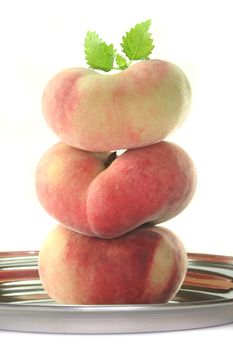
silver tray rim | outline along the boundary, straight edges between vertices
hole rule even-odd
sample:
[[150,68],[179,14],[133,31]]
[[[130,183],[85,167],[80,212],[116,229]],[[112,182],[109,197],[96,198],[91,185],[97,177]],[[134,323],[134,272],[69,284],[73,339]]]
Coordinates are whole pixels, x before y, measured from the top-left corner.
[[98,305],[83,305],[69,304],[71,305],[59,304],[43,303],[43,305],[35,302],[28,304],[22,304],[0,303],[0,312],[8,310],[19,312],[23,310],[24,311],[38,311],[45,312],[49,311],[56,312],[76,313],[78,312],[80,316],[87,313],[92,314],[96,313],[101,314],[116,312],[126,313],[143,312],[154,312],[158,311],[171,309],[175,310],[186,309],[209,308],[214,306],[217,307],[223,305],[228,305],[233,306],[233,298],[228,299],[224,298],[223,299],[187,302],[182,303],[146,304],[136,304]]

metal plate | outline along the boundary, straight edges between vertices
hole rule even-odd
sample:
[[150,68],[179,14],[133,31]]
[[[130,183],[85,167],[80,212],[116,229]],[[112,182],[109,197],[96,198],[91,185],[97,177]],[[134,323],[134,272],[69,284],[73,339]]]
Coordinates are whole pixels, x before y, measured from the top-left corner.
[[188,254],[189,259],[188,272],[182,287],[173,300],[167,304],[131,305],[59,305],[53,302],[46,294],[39,279],[37,266],[38,260],[38,252],[27,251],[19,252],[0,252],[0,330],[7,330],[33,332],[60,333],[131,333],[165,331],[189,329],[220,325],[233,322],[233,257],[192,253]]

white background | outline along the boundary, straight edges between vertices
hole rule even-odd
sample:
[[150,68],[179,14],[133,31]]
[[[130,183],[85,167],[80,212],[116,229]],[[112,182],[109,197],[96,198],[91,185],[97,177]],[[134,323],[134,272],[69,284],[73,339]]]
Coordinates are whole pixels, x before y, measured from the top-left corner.
[[[155,47],[152,57],[173,61],[185,71],[191,83],[193,92],[193,102],[189,116],[183,127],[167,139],[177,143],[187,151],[195,162],[198,175],[198,185],[195,197],[187,209],[181,214],[163,225],[171,229],[181,237],[188,251],[233,255],[232,206],[233,187],[232,152],[233,147],[232,130],[232,119],[233,115],[232,98],[233,65],[232,40],[233,27],[231,1],[189,1],[185,0],[135,1],[74,1],[70,0],[58,1],[4,1],[0,0],[0,7],[0,201],[1,228],[0,233],[0,251],[5,250],[38,249],[42,241],[56,222],[39,206],[34,189],[34,171],[40,157],[57,139],[44,121],[42,116],[40,102],[43,89],[48,80],[56,73],[65,68],[75,66],[85,66],[83,46],[85,35],[88,30],[96,30],[103,39],[119,48],[121,37],[130,27],[147,19],[152,19],[152,31],[155,43]],[[162,334],[143,335],[140,342],[138,336],[123,336],[122,342],[145,344],[154,339],[164,341],[166,335]],[[178,342],[191,334],[195,335],[195,331],[182,333],[170,333],[171,339]],[[212,340],[217,331],[213,329],[199,332],[205,341],[210,335]],[[97,338],[109,345],[111,337]],[[233,328],[229,326],[222,331],[226,335]],[[44,342],[55,339],[40,335]],[[77,341],[81,343],[88,338],[83,336]],[[7,332],[0,335],[7,337]]]

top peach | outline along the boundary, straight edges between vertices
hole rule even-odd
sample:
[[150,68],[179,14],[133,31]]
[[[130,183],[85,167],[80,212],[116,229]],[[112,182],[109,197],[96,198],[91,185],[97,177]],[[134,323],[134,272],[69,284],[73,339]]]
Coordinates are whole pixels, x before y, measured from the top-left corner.
[[132,65],[127,69],[116,74],[102,74],[86,68],[71,68],[58,73],[48,84],[45,89],[42,100],[43,114],[48,124],[64,143],[88,151],[97,152],[136,148],[152,144],[162,140],[172,131],[183,122],[188,112],[191,99],[191,91],[189,83],[183,71],[172,63],[160,60],[146,60]]

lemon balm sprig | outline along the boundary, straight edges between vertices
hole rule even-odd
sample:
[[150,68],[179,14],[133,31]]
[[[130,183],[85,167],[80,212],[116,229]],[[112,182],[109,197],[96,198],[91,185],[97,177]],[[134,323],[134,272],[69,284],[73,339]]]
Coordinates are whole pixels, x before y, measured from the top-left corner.
[[134,61],[139,60],[144,60],[148,59],[154,48],[153,40],[150,32],[149,31],[151,24],[151,19],[146,21],[138,24],[134,27],[122,37],[121,48],[122,46],[122,54],[117,53],[117,51],[112,44],[108,44],[102,40],[96,32],[88,31],[85,40],[85,55],[87,63],[90,68],[95,69],[102,70],[108,72],[114,69],[121,70],[128,68],[130,64]]

